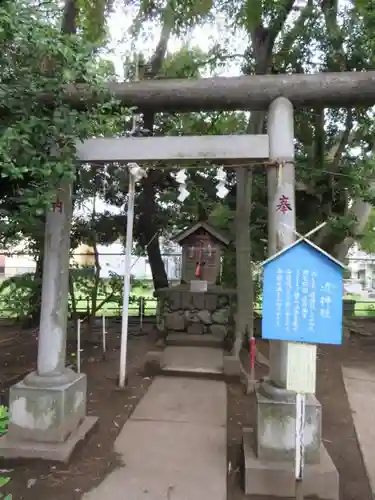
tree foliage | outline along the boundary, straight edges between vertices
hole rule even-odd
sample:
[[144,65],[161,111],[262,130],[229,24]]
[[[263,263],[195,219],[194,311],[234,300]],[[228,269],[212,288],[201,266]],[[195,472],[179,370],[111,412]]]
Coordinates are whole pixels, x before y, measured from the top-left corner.
[[[49,9],[39,9],[37,2],[15,1],[2,3],[0,9],[1,106],[0,143],[1,178],[0,185],[1,234],[9,238],[17,234],[36,235],[37,223],[41,233],[44,211],[50,202],[61,176],[70,175],[75,178],[75,202],[77,207],[95,194],[119,210],[116,216],[108,212],[75,219],[72,234],[73,247],[82,241],[92,244],[110,242],[124,237],[127,196],[127,178],[121,165],[107,166],[111,182],[94,165],[82,170],[76,178],[74,150],[75,139],[96,135],[121,135],[132,128],[131,114],[120,109],[118,114],[109,97],[103,94],[103,101],[94,111],[77,113],[63,105],[62,92],[65,84],[79,81],[88,82],[100,94],[102,80],[113,75],[113,68],[100,52],[107,42],[109,33],[109,15],[115,4],[108,0],[67,0],[66,5],[74,3],[77,34],[67,36],[60,33],[61,16],[54,1],[47,2]],[[136,13],[130,33],[123,34],[150,46],[141,46],[139,78],[200,78],[204,75],[220,73],[224,68],[245,74],[264,73],[308,73],[320,71],[361,71],[375,68],[373,29],[375,21],[372,3],[364,0],[341,3],[331,0],[185,0],[134,0],[129,3]],[[372,109],[357,108],[333,110],[321,109],[303,109],[295,113],[297,229],[303,233],[324,221],[330,222],[317,237],[317,243],[340,258],[344,257],[351,244],[363,237],[373,201],[374,175],[374,113]],[[179,166],[163,169],[148,164],[148,175],[137,188],[134,235],[140,250],[148,255],[156,287],[166,286],[167,280],[157,236],[166,236],[199,218],[208,218],[234,235],[240,173],[245,176],[251,188],[249,232],[241,232],[247,251],[241,256],[245,271],[240,276],[246,276],[250,261],[262,261],[267,253],[267,183],[265,169],[261,166],[254,168],[252,178],[247,171],[228,168],[229,195],[224,201],[217,198],[214,179],[216,165],[206,163],[189,170],[188,185],[191,195],[182,203],[177,200],[177,185],[172,175]],[[229,112],[155,115],[146,112],[143,116],[143,124],[153,135],[216,134],[266,131],[266,115]],[[219,20],[223,30],[206,51],[197,40],[189,42],[189,35],[198,27],[203,27],[208,39]],[[235,253],[232,247],[226,256],[225,275],[235,285]],[[40,106],[34,97],[41,91],[55,95],[54,107]],[[176,36],[186,41],[178,51],[170,51],[170,40]],[[128,78],[136,74],[133,62],[127,69]],[[251,303],[247,286],[244,303]],[[157,42],[151,42],[151,35],[157,33]]]
[[[0,44],[1,48],[0,59],[1,72],[0,77],[1,106],[0,139],[0,154],[1,174],[0,185],[1,235],[5,237],[32,227],[56,194],[55,189],[63,176],[75,177],[75,143],[78,138],[83,139],[103,132],[106,127],[103,113],[112,103],[100,105],[89,113],[76,112],[63,103],[62,95],[65,85],[78,81],[88,81],[101,93],[102,83],[107,75],[97,71],[98,66],[92,51],[92,45],[87,43],[82,36],[65,35],[43,15],[39,14],[38,8],[18,0],[0,5]],[[50,107],[40,105],[35,97],[41,92],[54,94],[54,105]],[[103,103],[109,98],[103,94]]]

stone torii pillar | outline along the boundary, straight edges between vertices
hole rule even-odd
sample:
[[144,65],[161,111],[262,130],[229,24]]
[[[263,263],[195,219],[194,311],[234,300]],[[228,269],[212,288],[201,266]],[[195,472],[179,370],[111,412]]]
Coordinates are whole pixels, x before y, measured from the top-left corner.
[[[289,377],[302,377],[306,393],[305,450],[305,459],[307,467],[311,466],[304,482],[304,495],[315,495],[322,499],[338,499],[339,489],[337,470],[321,442],[321,406],[315,396],[316,360],[316,345],[288,342],[270,341],[270,369],[269,378],[262,383],[256,391],[257,409],[256,450],[253,449],[251,435],[244,429],[245,476],[245,493],[251,495],[266,495],[294,498],[295,489],[294,469],[296,420],[295,393],[287,390],[287,384]],[[268,127],[270,160],[278,164],[267,168],[268,180],[268,251],[271,256],[294,242],[296,225],[295,202],[294,133],[293,107],[290,101],[280,96],[270,104],[268,116]]]
[[10,388],[10,400],[9,404],[11,419],[7,435],[0,439],[0,456],[8,458],[39,458],[60,461],[66,461],[69,457],[78,441],[80,441],[98,420],[93,417],[86,417],[86,398],[87,386],[86,375],[78,374],[66,366],[66,354],[68,299],[70,234],[72,211],[72,182],[67,180],[60,184],[55,201],[46,216],[41,316],[38,343],[37,371],[30,373],[24,380]]

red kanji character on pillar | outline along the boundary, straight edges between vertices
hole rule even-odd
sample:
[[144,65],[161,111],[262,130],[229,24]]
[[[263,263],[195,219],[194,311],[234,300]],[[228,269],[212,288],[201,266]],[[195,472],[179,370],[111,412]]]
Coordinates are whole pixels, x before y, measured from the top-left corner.
[[281,196],[280,196],[278,205],[277,205],[276,209],[284,214],[288,211],[290,211],[292,210],[289,199],[287,196],[283,195]]

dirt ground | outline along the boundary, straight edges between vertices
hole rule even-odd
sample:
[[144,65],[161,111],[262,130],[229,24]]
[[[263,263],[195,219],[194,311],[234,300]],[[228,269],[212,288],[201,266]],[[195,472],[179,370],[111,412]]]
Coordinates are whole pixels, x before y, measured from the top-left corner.
[[[99,417],[99,424],[84,445],[77,449],[68,465],[55,465],[42,462],[12,462],[0,461],[0,476],[10,476],[11,480],[2,492],[13,494],[13,500],[38,500],[42,499],[67,500],[79,500],[82,494],[96,486],[118,463],[111,447],[121,428],[152,381],[142,376],[141,369],[145,353],[151,348],[155,340],[152,335],[130,337],[128,355],[129,381],[127,392],[116,392],[116,378],[118,370],[119,344],[116,330],[109,341],[107,359],[103,360],[100,350],[92,346],[84,348],[82,369],[88,376],[88,413]],[[324,407],[323,418],[323,441],[340,472],[341,490],[341,500],[368,500],[372,498],[357,441],[341,375],[341,363],[350,360],[360,364],[362,360],[374,359],[375,349],[375,324],[368,323],[364,330],[374,329],[374,338],[355,335],[340,348],[325,347],[319,351],[318,370],[318,397]],[[242,426],[255,427],[255,395],[245,396],[242,386],[229,384],[228,392],[228,500],[246,500],[242,490],[241,465],[241,450]],[[29,331],[20,333],[9,328],[0,330],[0,394],[6,398],[8,387],[35,367],[36,351],[36,332]],[[269,346],[264,342],[258,341],[258,348],[266,355]],[[266,375],[258,366],[257,376]],[[68,353],[74,352],[74,346],[69,346]]]
[[[101,350],[92,346],[85,346],[82,355],[82,371],[88,375],[88,413],[99,417],[99,423],[90,436],[74,453],[69,465],[57,465],[36,461],[15,462],[0,460],[0,476],[11,477],[11,481],[3,489],[5,494],[12,493],[14,500],[39,500],[43,499],[66,500],[79,500],[84,492],[88,491],[98,484],[118,463],[115,455],[112,450],[112,446],[120,430],[149,386],[152,380],[140,374],[144,356],[154,343],[152,336],[130,336],[128,348],[128,389],[124,392],[116,391],[116,381],[118,374],[119,350],[119,342],[116,335],[109,335],[107,358],[104,362]],[[9,386],[35,366],[36,352],[36,334],[31,332],[24,332],[15,336],[14,342],[5,342],[2,347],[0,335],[0,390],[4,391]],[[74,358],[69,354],[75,351],[75,346],[68,346],[69,358],[74,362]],[[9,331],[3,339],[11,335]]]
[[[373,341],[370,337],[353,336],[345,341],[343,347],[325,346],[319,349],[318,356],[317,387],[317,396],[323,407],[323,441],[340,474],[340,500],[372,500],[372,495],[357,440],[351,413],[342,379],[341,364],[346,362],[355,360],[360,364],[362,360],[375,359],[375,322],[371,327],[374,331]],[[237,385],[228,385],[229,412],[228,421],[228,459],[230,463],[228,477],[228,495],[227,500],[246,500],[242,489],[243,481],[241,471],[242,455],[241,450],[242,426],[254,428],[256,420],[255,395],[245,397],[241,388]],[[256,345],[264,355],[268,355],[268,343],[259,340]],[[262,377],[266,374],[265,370],[257,367],[257,378]],[[251,500],[265,500],[264,496],[257,498],[253,496]],[[267,500],[279,500],[275,497],[268,497]],[[368,346],[372,345],[372,353]],[[367,324],[365,330],[370,330]]]

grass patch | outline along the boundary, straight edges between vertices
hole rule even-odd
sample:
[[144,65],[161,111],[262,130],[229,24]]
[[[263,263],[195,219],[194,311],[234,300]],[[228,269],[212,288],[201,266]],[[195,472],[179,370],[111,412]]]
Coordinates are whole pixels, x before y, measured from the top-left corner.
[[[5,281],[0,292],[0,318],[5,319],[15,319],[19,320],[27,317],[29,308],[30,298],[32,296],[33,278],[31,274],[10,279],[5,287]],[[113,280],[101,280],[98,286],[96,302],[96,316],[120,316],[122,312],[122,293],[123,281],[122,277],[117,277]],[[143,314],[146,316],[155,315],[156,311],[156,300],[153,296],[153,288],[150,282],[140,282],[138,279],[133,285],[131,292],[129,303],[129,316],[139,316],[141,303],[140,299],[143,298]],[[83,314],[92,309],[92,296],[94,288],[94,280],[89,276],[82,275],[75,283],[75,293],[74,295],[77,313]],[[69,293],[69,309],[72,310],[71,297]]]
[[[153,289],[140,286],[132,288],[129,306],[129,316],[139,316],[140,303],[139,298],[144,298],[144,316],[156,315],[156,299],[153,295]],[[97,312],[97,316],[105,315],[106,316],[120,316],[122,313],[122,298],[120,297],[116,300],[106,302],[102,308]],[[83,312],[87,310],[87,299],[79,299],[77,302],[77,308],[78,312]],[[97,302],[100,303],[105,299],[105,296],[98,296]]]
[[4,406],[5,405],[0,405],[0,436],[5,434],[7,432],[9,423],[9,412],[8,407]]
[[344,299],[355,300],[355,317],[375,317],[375,298],[367,298],[362,296],[350,294],[351,295],[346,295]]

